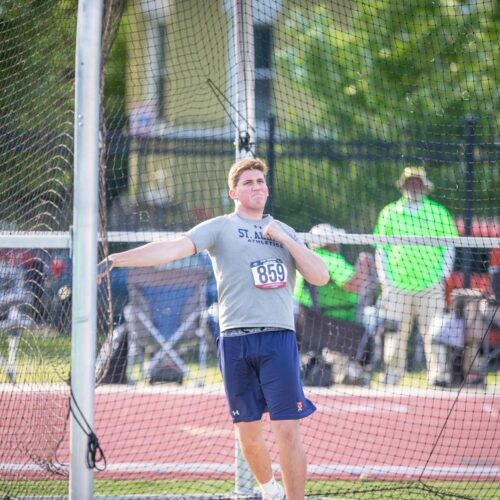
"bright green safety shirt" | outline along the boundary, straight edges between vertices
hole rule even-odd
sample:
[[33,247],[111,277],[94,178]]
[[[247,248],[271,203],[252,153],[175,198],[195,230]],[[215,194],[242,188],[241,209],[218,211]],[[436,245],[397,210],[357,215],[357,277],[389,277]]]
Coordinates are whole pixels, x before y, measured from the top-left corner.
[[[358,296],[354,293],[346,291],[342,287],[346,283],[355,275],[354,267],[341,255],[337,253],[333,253],[325,249],[317,249],[313,252],[320,256],[327,266],[330,277],[329,283],[321,287],[316,287],[316,295],[321,311],[328,316],[353,321],[356,319],[356,311]],[[306,307],[312,307],[313,303],[309,289],[305,284],[304,278],[298,273],[297,277],[294,295],[295,300]]]
[[[417,245],[380,245],[386,256],[386,270],[388,277],[397,288],[412,291],[420,291],[437,284],[442,281],[445,249],[444,247]],[[375,225],[374,234],[386,235],[435,236],[457,236],[458,232],[452,217],[446,208],[431,199],[424,197],[421,205],[416,212],[410,212],[407,207],[407,200],[402,198],[386,206],[381,212]]]

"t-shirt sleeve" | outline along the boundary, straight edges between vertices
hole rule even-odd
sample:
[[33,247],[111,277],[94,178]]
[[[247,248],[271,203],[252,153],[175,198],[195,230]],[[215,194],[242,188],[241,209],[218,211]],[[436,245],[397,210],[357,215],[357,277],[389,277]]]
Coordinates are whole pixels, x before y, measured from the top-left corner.
[[286,224],[280,221],[277,221],[283,228],[288,235],[295,241],[305,246],[305,244],[294,229]]
[[205,250],[209,250],[215,243],[222,221],[220,217],[207,220],[195,226],[184,234],[186,236],[191,239],[196,248],[196,252],[200,252]]
[[449,211],[444,207],[442,207],[442,212],[441,216],[443,228],[442,228],[444,236],[457,236],[459,235],[457,227],[453,218]]
[[380,213],[376,221],[373,233],[376,235],[387,235],[388,231],[388,224],[390,211],[387,205]]

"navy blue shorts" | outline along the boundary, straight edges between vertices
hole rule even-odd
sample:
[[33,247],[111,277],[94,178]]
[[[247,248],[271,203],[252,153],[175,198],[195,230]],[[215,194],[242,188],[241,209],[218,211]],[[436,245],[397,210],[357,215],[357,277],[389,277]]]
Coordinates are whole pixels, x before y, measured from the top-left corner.
[[224,383],[229,409],[234,422],[248,422],[260,420],[264,412],[268,410],[271,420],[283,420],[300,419],[308,416],[314,412],[316,408],[312,402],[305,398],[301,382],[299,356],[295,332],[288,330],[257,333],[239,336],[221,336],[218,340],[219,361]]

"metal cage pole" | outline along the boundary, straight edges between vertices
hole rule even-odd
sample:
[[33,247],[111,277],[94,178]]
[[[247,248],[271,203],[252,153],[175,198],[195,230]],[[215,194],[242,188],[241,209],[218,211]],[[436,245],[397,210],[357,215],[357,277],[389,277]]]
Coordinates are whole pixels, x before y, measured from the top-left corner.
[[[255,86],[254,69],[254,48],[253,27],[252,0],[233,0],[233,18],[234,60],[231,69],[235,88],[234,103],[235,122],[237,126],[235,141],[236,150],[235,155],[237,160],[254,155],[255,139],[255,99],[254,90]],[[235,492],[239,495],[253,495],[253,477],[243,456],[239,442],[236,436],[235,443]]]
[[69,498],[77,500],[91,500],[93,496],[93,467],[88,462],[88,426],[92,427],[94,422],[96,333],[97,263],[98,191],[99,163],[99,136],[101,37],[103,5],[103,0],[80,0],[78,7],[75,67],[74,186],[73,221],[74,225],[73,242],[73,283],[71,368],[72,408],[70,446],[71,462],[69,488]]
[[237,125],[235,145],[236,145],[236,159],[239,160],[249,156],[254,156],[255,146],[255,69],[254,40],[252,6],[252,0],[234,0],[233,10],[235,57],[234,64],[235,82],[235,103],[234,107],[236,115],[234,120]]

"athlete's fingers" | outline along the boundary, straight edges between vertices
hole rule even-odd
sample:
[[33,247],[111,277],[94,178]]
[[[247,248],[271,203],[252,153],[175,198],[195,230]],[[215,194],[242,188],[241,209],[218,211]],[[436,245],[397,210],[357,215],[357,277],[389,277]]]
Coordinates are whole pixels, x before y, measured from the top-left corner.
[[97,269],[97,281],[99,285],[101,283],[103,278],[110,273],[113,268],[113,261],[106,258],[107,259],[104,259],[98,264]]
[[264,226],[263,233],[265,235],[272,235],[273,231],[274,233],[278,227],[279,229],[279,227],[275,222],[274,220],[269,221],[265,227]]
[[277,241],[281,239],[286,236],[286,234],[281,225],[276,222],[272,219],[265,227],[263,230],[263,234],[265,237],[269,237]]

